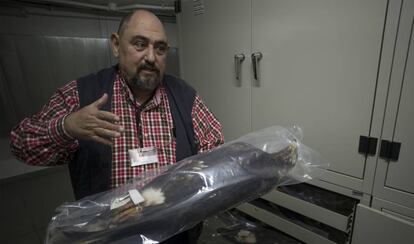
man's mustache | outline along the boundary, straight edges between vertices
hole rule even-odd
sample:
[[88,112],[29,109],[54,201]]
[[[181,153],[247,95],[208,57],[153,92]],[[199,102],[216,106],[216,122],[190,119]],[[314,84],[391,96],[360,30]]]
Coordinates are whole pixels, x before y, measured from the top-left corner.
[[154,71],[158,74],[159,74],[159,70],[156,68],[154,64],[148,63],[143,63],[145,64],[141,64],[138,68],[138,72],[142,70],[145,70]]

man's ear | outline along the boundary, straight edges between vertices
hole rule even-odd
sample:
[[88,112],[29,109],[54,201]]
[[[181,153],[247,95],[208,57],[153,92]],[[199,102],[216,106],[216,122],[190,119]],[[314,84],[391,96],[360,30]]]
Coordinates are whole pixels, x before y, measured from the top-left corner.
[[119,35],[116,33],[112,33],[111,36],[111,44],[113,55],[116,57],[114,58],[118,58],[119,54]]

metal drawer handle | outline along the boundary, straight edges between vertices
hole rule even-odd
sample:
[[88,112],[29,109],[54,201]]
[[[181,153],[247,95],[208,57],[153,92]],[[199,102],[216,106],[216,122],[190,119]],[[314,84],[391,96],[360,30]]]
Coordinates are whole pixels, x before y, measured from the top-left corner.
[[260,78],[259,69],[259,65],[258,61],[262,59],[263,56],[261,52],[256,52],[251,55],[251,56],[253,67],[254,79],[257,87],[261,86],[260,85],[260,81],[259,83]]
[[245,59],[245,55],[243,54],[236,54],[235,56],[234,54],[235,69],[235,73],[237,82],[237,86],[241,86],[241,64]]

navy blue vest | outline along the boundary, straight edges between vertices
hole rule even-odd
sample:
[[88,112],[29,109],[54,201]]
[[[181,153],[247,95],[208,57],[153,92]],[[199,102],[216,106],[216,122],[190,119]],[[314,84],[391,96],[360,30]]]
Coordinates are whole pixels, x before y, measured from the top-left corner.
[[[69,163],[69,167],[75,198],[79,199],[86,196],[104,191],[109,190],[110,186],[112,158],[112,154],[111,147],[93,141],[79,140],[79,148],[75,155],[73,160]],[[176,160],[178,161],[192,155],[196,154],[198,150],[195,140],[191,113],[196,93],[194,89],[182,80],[165,74],[163,81],[162,81],[166,88],[171,113],[174,125],[174,131],[176,142]],[[117,66],[113,66],[102,70],[95,74],[91,74],[77,80],[77,87],[79,96],[80,108],[92,103],[98,99],[105,93],[109,94],[109,99],[102,109],[107,111],[111,111],[111,104],[113,89],[113,85],[117,71]]]

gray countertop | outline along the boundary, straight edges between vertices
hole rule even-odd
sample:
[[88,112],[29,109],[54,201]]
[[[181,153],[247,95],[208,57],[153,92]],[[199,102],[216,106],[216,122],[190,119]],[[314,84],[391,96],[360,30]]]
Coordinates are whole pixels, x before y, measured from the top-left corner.
[[28,165],[21,161],[17,159],[11,154],[10,149],[9,142],[9,138],[0,138],[0,181],[3,180],[13,178],[19,176],[26,175],[31,173],[38,172],[53,168],[57,167],[52,167],[32,166]]

